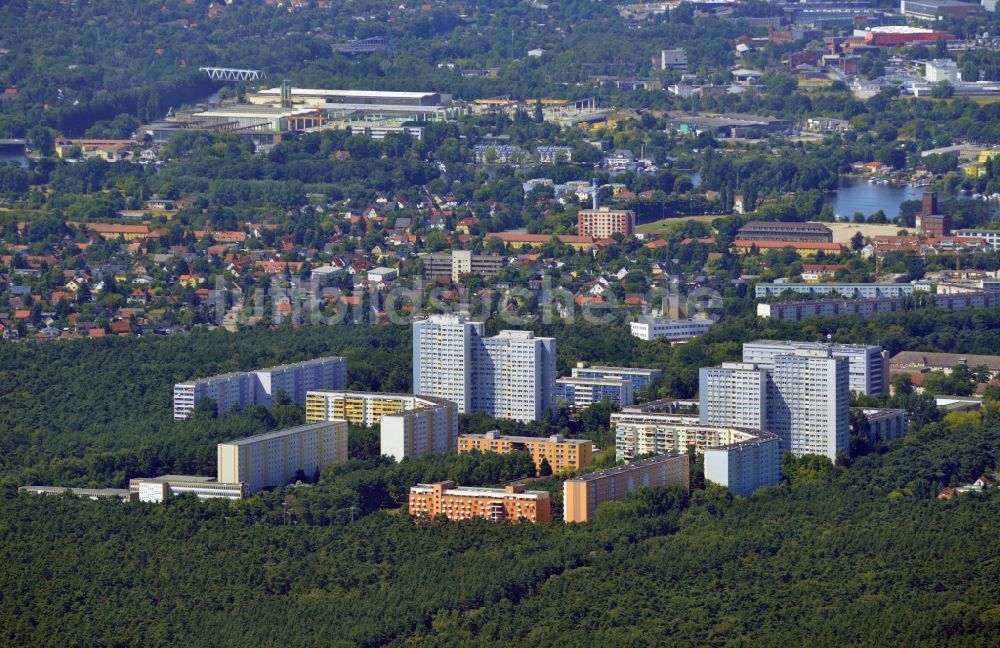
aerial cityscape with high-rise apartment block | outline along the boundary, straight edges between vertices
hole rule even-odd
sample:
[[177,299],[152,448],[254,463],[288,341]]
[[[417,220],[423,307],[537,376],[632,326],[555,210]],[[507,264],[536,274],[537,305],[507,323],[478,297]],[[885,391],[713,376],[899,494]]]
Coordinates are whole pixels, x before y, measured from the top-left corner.
[[865,395],[875,395],[887,393],[889,389],[889,368],[888,355],[880,345],[862,345],[831,343],[764,340],[756,340],[743,344],[743,361],[756,364],[765,368],[772,368],[775,356],[789,353],[797,349],[829,349],[833,356],[847,358],[849,367],[849,385],[850,391]]
[[893,646],[977,648],[1000,644],[1000,200],[1000,14],[996,0],[773,1],[324,0],[6,0],[0,7],[0,551],[0,648],[251,646],[566,648],[597,646]]

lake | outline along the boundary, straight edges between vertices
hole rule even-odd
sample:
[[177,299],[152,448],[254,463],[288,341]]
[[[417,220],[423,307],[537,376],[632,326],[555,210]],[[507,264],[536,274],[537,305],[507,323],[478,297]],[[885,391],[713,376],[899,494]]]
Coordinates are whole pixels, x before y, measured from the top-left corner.
[[27,168],[27,159],[25,156],[23,146],[0,146],[0,164],[14,163]]
[[866,217],[881,209],[891,220],[898,216],[900,203],[909,200],[920,200],[927,187],[896,186],[869,184],[867,180],[841,177],[838,186],[838,191],[831,195],[830,204],[835,214],[841,218],[851,218],[855,212],[861,211]]

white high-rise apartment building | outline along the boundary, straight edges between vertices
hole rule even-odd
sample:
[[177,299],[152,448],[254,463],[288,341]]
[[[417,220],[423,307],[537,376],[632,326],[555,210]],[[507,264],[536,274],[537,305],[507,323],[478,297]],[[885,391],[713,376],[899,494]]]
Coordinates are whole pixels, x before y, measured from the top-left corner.
[[555,402],[555,339],[535,337],[531,331],[501,331],[497,336],[485,338],[483,322],[467,322],[459,315],[433,317],[413,324],[413,382],[415,394],[448,399],[458,404],[459,412],[482,412],[494,417],[528,421],[536,421],[546,409],[553,409]]
[[881,345],[860,345],[798,341],[757,340],[743,344],[743,362],[754,363],[763,368],[774,368],[777,355],[793,353],[797,349],[811,350],[830,350],[834,357],[846,357],[849,362],[849,387],[850,391],[866,395],[887,394],[889,386],[888,369],[889,364]]
[[425,320],[413,322],[413,340],[412,365],[414,394],[445,398],[457,403],[459,414],[473,411],[472,403],[473,389],[473,347],[484,335],[484,323],[466,321],[461,315],[434,315]]
[[273,403],[273,397],[283,390],[296,404],[304,405],[307,391],[314,389],[336,389],[346,387],[346,362],[344,358],[335,357],[333,358],[319,358],[303,362],[262,369],[255,371],[256,381],[255,403],[271,407]]
[[473,411],[485,413],[496,418],[512,419],[525,422],[538,420],[546,409],[553,409],[556,399],[555,338],[536,338],[531,331],[505,330],[493,337],[483,338],[475,348],[474,357],[475,386],[474,390]]
[[210,398],[216,401],[219,416],[226,414],[235,405],[244,406],[258,404],[271,407],[274,396],[283,390],[296,404],[305,404],[306,391],[314,389],[342,389],[346,384],[346,361],[343,357],[329,356],[306,361],[247,372],[237,372],[218,375],[174,385],[173,400],[174,419],[186,419],[201,399]]
[[767,404],[769,376],[768,370],[751,363],[724,363],[719,367],[704,367],[699,370],[699,420],[702,425],[725,426],[733,426],[758,430],[767,430]]
[[753,363],[726,363],[719,367],[700,369],[699,424],[715,426],[732,426],[772,433],[781,438],[781,449],[797,455],[816,454],[836,460],[838,453],[849,454],[850,358],[836,355],[833,349],[822,345],[811,348],[799,348],[768,356],[769,368]]
[[835,356],[830,349],[799,349],[792,353],[775,356],[767,402],[767,430],[781,437],[782,449],[797,455],[812,454],[823,455],[835,462],[838,453],[849,454],[849,396],[849,362],[847,358]]
[[344,420],[313,423],[253,436],[218,445],[218,482],[245,484],[249,495],[266,488],[283,485],[292,482],[300,471],[309,479],[328,465],[343,463],[348,460],[348,426]]

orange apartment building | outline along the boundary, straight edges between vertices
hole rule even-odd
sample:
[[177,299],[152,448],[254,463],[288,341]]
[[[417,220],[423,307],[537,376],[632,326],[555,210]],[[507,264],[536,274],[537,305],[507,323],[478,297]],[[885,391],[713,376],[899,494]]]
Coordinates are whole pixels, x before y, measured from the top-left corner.
[[564,482],[564,522],[587,522],[593,520],[598,506],[603,502],[624,500],[634,489],[665,486],[679,486],[689,490],[689,457],[685,454],[667,454],[636,461],[620,466],[570,479]]
[[635,213],[630,210],[613,210],[606,207],[595,209],[583,209],[578,214],[578,236],[588,236],[600,239],[610,238],[614,233],[619,233],[626,237],[634,236],[635,220]]
[[458,453],[467,453],[477,450],[481,452],[495,452],[501,454],[506,454],[518,451],[526,451],[530,453],[537,469],[541,467],[542,460],[546,459],[554,472],[560,472],[564,470],[577,470],[593,464],[593,444],[590,440],[578,439],[566,439],[561,436],[541,437],[507,436],[493,431],[482,434],[467,434],[458,436]]
[[453,522],[478,517],[495,521],[507,519],[516,521],[523,520],[539,523],[548,523],[552,521],[550,497],[548,491],[526,491],[523,486],[517,485],[497,488],[460,487],[450,480],[431,484],[420,484],[410,488],[409,501],[409,514],[414,517],[432,517],[443,515]]

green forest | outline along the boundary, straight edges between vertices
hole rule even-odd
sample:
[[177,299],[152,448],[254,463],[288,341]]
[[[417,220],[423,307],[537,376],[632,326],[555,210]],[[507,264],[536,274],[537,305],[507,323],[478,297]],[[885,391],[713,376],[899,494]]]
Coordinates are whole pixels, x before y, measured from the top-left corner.
[[[322,526],[294,514],[291,521],[254,515],[258,501],[201,503],[183,496],[163,505],[81,501],[65,497],[6,496],[0,500],[0,592],[0,643],[6,646],[434,646],[887,645],[990,646],[1000,628],[997,574],[996,492],[939,502],[932,497],[939,483],[970,480],[995,462],[1000,446],[1000,424],[983,426],[928,426],[899,449],[856,462],[850,469],[792,469],[792,483],[734,502],[723,490],[640,489],[628,501],[603,506],[596,522],[585,525],[495,524],[483,521],[411,523],[406,516],[387,510]],[[313,487],[302,486],[284,497],[295,499]]]
[[[409,389],[409,327],[310,327],[228,333],[217,329],[176,336],[0,346],[5,392],[0,399],[0,439],[3,443],[0,506],[0,646],[449,645],[886,645],[990,645],[1000,623],[996,578],[996,494],[990,491],[941,502],[934,498],[941,486],[967,483],[996,466],[1000,446],[1000,421],[927,416],[903,442],[869,449],[843,467],[808,458],[785,460],[786,483],[742,501],[696,478],[692,494],[670,488],[638,491],[628,501],[602,505],[596,522],[585,525],[410,522],[402,505],[412,484],[448,478],[467,485],[490,485],[535,473],[528,455],[430,456],[397,464],[377,456],[371,430],[351,429],[351,462],[326,469],[316,483],[280,488],[237,502],[175,498],[162,506],[18,495],[15,487],[28,483],[121,487],[132,477],[171,472],[213,474],[215,443],[301,421],[301,407],[283,403],[269,412],[255,407],[217,418],[204,407],[186,422],[170,420],[171,383],[180,379],[337,353],[347,356],[352,389]],[[537,330],[557,337],[560,373],[578,360],[663,368],[667,376],[657,395],[691,397],[697,387],[697,367],[738,357],[741,341],[761,337],[823,339],[881,343],[892,352],[904,348],[975,353],[997,348],[1000,312],[984,310],[964,313],[924,311],[789,324],[734,317],[687,345],[644,344],[624,332],[622,325],[546,324]],[[561,416],[515,430],[522,433],[580,432],[579,423]],[[553,476],[536,484],[552,491],[554,508],[561,511],[561,481]],[[600,436],[606,410],[583,421],[583,431]],[[466,416],[462,429],[479,431],[491,422]],[[918,410],[927,404],[906,398],[900,404]]]
[[[249,329],[237,333],[198,330],[186,335],[68,341],[57,344],[0,345],[0,378],[7,387],[0,395],[0,483],[9,488],[30,483],[122,488],[133,477],[170,473],[213,474],[216,443],[301,421],[301,409],[291,405],[268,411],[254,406],[218,419],[205,411],[187,421],[172,421],[172,387],[175,382],[231,371],[242,371],[325,355],[344,355],[348,362],[348,388],[370,391],[408,391],[411,379],[411,330],[404,326],[359,326],[339,325]],[[627,334],[627,323],[591,324],[582,321],[535,324],[536,332],[557,338],[557,370],[565,376],[577,362],[663,369],[664,378],[652,397],[692,398],[698,390],[698,368],[740,359],[742,342],[758,338],[818,340],[882,345],[891,355],[903,350],[987,354],[1000,347],[1000,311],[949,312],[924,309],[869,317],[822,317],[795,324],[732,315],[688,344],[672,346],[663,341],[645,343]],[[606,448],[607,411],[593,420],[573,425],[562,416],[531,426],[501,423],[506,432],[541,435],[586,432]],[[359,458],[374,458],[369,432],[354,430],[356,448],[369,447]],[[470,416],[462,421],[470,431],[483,432],[499,423]],[[490,334],[506,325],[490,319],[486,326]]]

